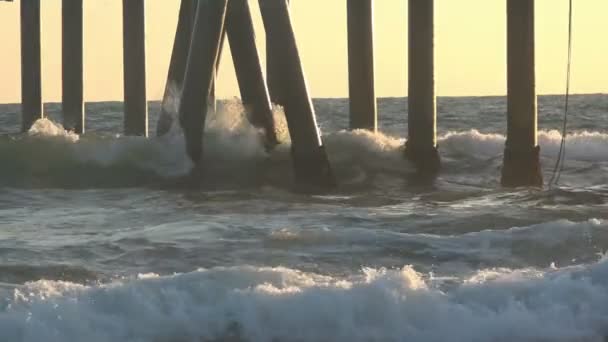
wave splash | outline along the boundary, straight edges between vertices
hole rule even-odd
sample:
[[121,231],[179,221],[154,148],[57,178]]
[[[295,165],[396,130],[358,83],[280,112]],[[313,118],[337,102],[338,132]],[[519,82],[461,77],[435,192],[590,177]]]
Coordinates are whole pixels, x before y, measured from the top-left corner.
[[[173,179],[189,174],[192,164],[185,153],[184,141],[181,131],[174,127],[167,135],[157,138],[128,137],[117,135],[102,135],[88,134],[81,137],[66,131],[59,125],[45,118],[36,122],[27,135],[0,137],[0,158],[7,167],[0,168],[0,186],[35,187],[116,187],[150,185],[169,182]],[[206,177],[221,185],[239,181],[242,185],[287,185],[292,178],[289,151],[289,138],[283,114],[277,108],[275,115],[281,139],[286,142],[269,153],[264,148],[259,130],[249,124],[245,110],[235,100],[221,104],[217,113],[208,115],[204,151],[206,163]],[[380,175],[401,177],[412,169],[402,154],[404,139],[383,134],[357,130],[335,132],[325,135],[324,140],[332,164],[341,184],[368,184]],[[499,160],[503,152],[505,139],[503,135],[470,130],[461,132],[448,132],[439,137],[440,150],[446,160],[456,161],[456,165],[468,165],[476,161]],[[608,134],[593,132],[580,132],[569,135],[566,159],[577,162],[608,162]],[[542,131],[539,135],[543,159],[553,159],[557,154],[561,137],[558,131]],[[443,172],[450,172],[449,166]]]
[[205,341],[404,341],[603,341],[608,332],[608,262],[604,258],[596,264],[564,268],[510,270],[506,269],[481,270],[446,287],[443,280],[419,273],[409,266],[397,270],[377,269],[364,269],[362,273],[348,278],[339,278],[284,268],[239,267],[206,269],[190,273],[164,277],[153,274],[140,275],[137,279],[119,281],[111,284],[88,286],[66,282],[44,280],[27,284],[9,293],[0,312],[0,338],[9,341]]

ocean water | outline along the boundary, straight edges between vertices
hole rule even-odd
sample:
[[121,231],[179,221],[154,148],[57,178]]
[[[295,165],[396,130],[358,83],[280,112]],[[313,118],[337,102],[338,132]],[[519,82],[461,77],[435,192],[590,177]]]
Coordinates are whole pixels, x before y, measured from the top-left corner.
[[[268,154],[260,143],[259,132],[248,124],[237,101],[222,101],[217,114],[208,117],[205,145],[205,176],[199,187],[190,188],[179,181],[191,168],[179,129],[162,138],[121,137],[122,103],[93,103],[86,106],[88,133],[81,137],[65,132],[60,125],[60,107],[52,103],[45,108],[50,120],[39,120],[28,134],[19,135],[18,105],[0,105],[0,341],[142,341],[605,341],[608,333],[608,131],[608,95],[573,96],[565,167],[559,186],[549,189],[502,189],[499,185],[506,122],[504,97],[438,99],[439,143],[444,168],[434,185],[417,184],[407,177],[413,168],[402,158],[408,101],[398,98],[379,100],[380,133],[343,131],[348,122],[348,102],[344,99],[317,99],[315,103],[326,147],[340,186],[333,192],[315,195],[293,193],[288,141]],[[539,97],[539,139],[545,178],[549,180],[559,147],[563,97]],[[150,103],[151,133],[155,131],[159,103]],[[283,140],[288,140],[282,114],[276,113]]]

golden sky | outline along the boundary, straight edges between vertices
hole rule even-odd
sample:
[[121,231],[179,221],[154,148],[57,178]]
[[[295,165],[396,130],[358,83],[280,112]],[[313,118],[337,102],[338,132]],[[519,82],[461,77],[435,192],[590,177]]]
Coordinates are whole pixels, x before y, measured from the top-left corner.
[[[505,0],[436,0],[436,28],[437,94],[448,96],[505,94],[506,86],[506,35]],[[313,97],[345,97],[348,93],[347,79],[346,0],[292,0],[293,21]],[[121,0],[86,0],[85,6],[85,96],[87,101],[122,100],[122,55]],[[575,0],[574,62],[573,67],[573,91],[579,93],[608,92],[608,44],[605,38],[608,34],[608,0]],[[376,82],[378,96],[404,96],[407,91],[407,0],[375,0]],[[539,93],[563,93],[566,61],[567,0],[537,0],[537,81]],[[147,0],[147,45],[148,96],[152,101],[162,96],[177,18],[179,0]],[[12,3],[0,2],[0,103],[20,102],[19,0]],[[61,0],[42,0],[43,12],[43,92],[45,101],[59,101],[61,96],[61,31],[60,24]],[[218,83],[218,97],[237,97],[238,91],[229,53],[225,53]],[[261,56],[264,61],[264,42],[257,1],[251,0],[256,22]]]

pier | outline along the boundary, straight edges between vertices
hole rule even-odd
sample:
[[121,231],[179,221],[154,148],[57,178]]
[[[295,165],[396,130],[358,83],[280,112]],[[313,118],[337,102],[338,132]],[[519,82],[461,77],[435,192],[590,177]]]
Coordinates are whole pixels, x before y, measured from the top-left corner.
[[124,76],[124,131],[126,135],[135,135],[148,136],[148,113],[146,93],[146,62],[145,39],[145,0],[123,0],[123,54]]
[[[289,0],[259,0],[266,45],[266,71],[265,76],[248,0],[181,0],[179,15],[163,99],[162,113],[157,135],[165,135],[174,124],[180,124],[186,141],[187,152],[197,168],[204,168],[203,148],[205,117],[215,106],[215,83],[225,39],[230,46],[242,102],[250,122],[261,130],[265,147],[270,150],[282,142],[278,140],[273,114],[273,106],[283,108],[290,133],[295,183],[305,187],[332,188],[336,183],[316,117],[300,56],[300,49],[291,18]],[[508,125],[501,182],[504,187],[543,186],[537,138],[537,117],[535,81],[534,0],[506,0],[507,25],[508,75],[507,89],[508,105],[506,118]],[[404,157],[411,161],[419,173],[432,177],[441,173],[440,148],[437,144],[437,124],[435,82],[435,0],[408,0],[409,12],[408,29],[408,117],[407,141],[404,147]],[[350,121],[348,129],[362,129],[377,132],[378,120],[375,80],[374,27],[374,0],[344,0],[347,25]],[[125,135],[148,136],[148,113],[146,93],[146,49],[145,0],[122,0],[124,77],[124,131]],[[65,129],[80,134],[85,133],[83,46],[83,0],[62,0],[62,20],[63,83],[62,87],[63,121]],[[40,0],[20,0],[21,31],[22,131],[26,133],[34,122],[43,117],[42,103]],[[11,6],[11,0],[1,0],[3,6]]]
[[434,32],[434,0],[409,0],[409,33],[408,37],[409,47],[408,52],[409,56],[408,115],[408,138],[405,151],[407,158],[413,162],[421,174],[433,176],[438,172],[440,165],[436,133],[437,118],[436,113]]
[[84,90],[83,43],[83,0],[62,0],[62,93],[63,125],[65,129],[82,135],[85,131]]

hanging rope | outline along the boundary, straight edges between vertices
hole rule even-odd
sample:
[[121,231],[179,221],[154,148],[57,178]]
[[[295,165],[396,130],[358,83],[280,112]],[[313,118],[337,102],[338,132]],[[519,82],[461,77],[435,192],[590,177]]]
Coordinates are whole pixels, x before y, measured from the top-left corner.
[[566,87],[564,111],[563,122],[560,147],[556,163],[550,180],[548,184],[550,188],[558,184],[564,167],[566,152],[567,124],[568,126],[569,106],[571,75],[572,55],[573,27],[573,0],[569,0],[569,9],[568,32],[568,55],[567,66]]

